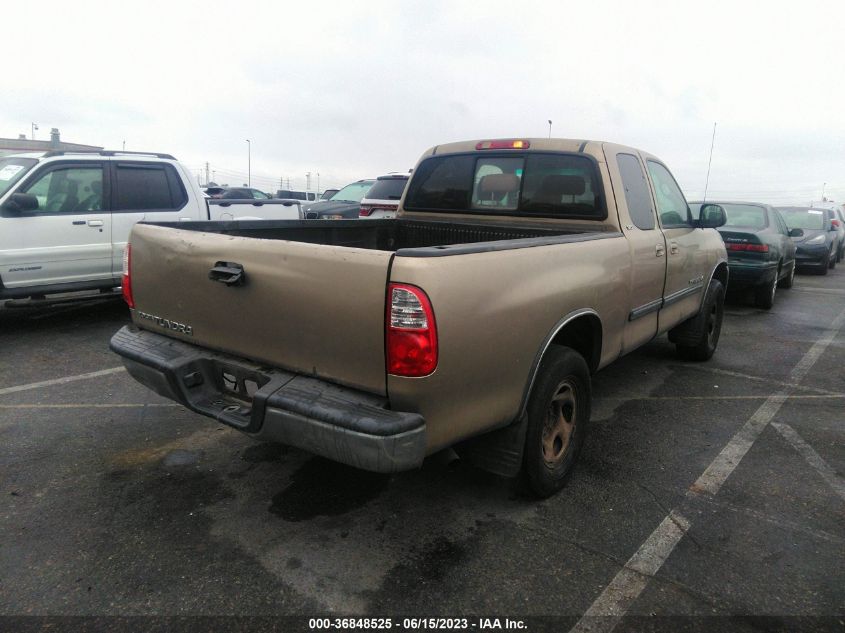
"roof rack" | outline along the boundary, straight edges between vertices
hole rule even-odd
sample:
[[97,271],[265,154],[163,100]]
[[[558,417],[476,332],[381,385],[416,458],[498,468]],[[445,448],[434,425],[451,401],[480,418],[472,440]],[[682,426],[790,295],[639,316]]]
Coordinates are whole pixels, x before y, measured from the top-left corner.
[[176,160],[175,157],[169,154],[149,152],[126,151],[112,150],[52,150],[47,152],[43,156],[44,158],[56,156],[61,156],[71,154],[89,154],[103,156],[118,156],[122,155],[141,156],[150,156],[165,159]]

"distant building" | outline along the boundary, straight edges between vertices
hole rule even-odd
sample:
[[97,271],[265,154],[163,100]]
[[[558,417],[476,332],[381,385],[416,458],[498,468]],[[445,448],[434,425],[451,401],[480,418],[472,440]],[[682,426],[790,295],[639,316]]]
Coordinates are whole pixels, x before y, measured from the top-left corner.
[[19,153],[34,152],[57,151],[95,151],[102,150],[104,147],[73,143],[61,142],[59,130],[56,128],[52,128],[50,136],[50,140],[35,140],[27,139],[25,135],[20,135],[18,139],[0,138],[0,156]]

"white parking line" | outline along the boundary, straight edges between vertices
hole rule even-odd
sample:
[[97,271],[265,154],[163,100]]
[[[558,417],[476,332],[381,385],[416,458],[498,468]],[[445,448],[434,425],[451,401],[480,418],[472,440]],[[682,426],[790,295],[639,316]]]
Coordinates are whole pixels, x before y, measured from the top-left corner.
[[777,422],[773,422],[772,425],[805,459],[827,482],[840,497],[845,501],[845,482],[810,445],[806,443],[794,429],[790,425]]
[[[772,396],[760,395],[728,395],[724,396],[720,395],[704,396],[640,396],[633,395],[629,396],[596,397],[595,401],[669,401],[724,400],[765,400]],[[792,394],[783,396],[788,400],[810,400],[841,399],[845,398],[845,394],[839,394],[831,393],[829,394],[806,394],[798,395]]]
[[759,382],[763,382],[770,386],[774,385],[793,388],[798,390],[830,395],[836,394],[836,392],[809,386],[798,385],[794,383],[775,381],[769,378],[716,368],[712,368],[700,365],[686,364],[688,365],[671,365],[672,368],[690,369],[717,374],[740,378]]
[[[655,576],[691,525],[676,510],[672,510],[634,554],[571,630],[576,633],[599,632],[608,633],[614,629],[646,587],[651,577]],[[769,397],[733,437],[691,487],[689,494],[707,493],[715,495],[789,396],[792,386]],[[812,346],[790,373],[790,381],[796,383],[801,381],[838,334],[845,322],[845,310],[842,310],[829,328]]]
[[43,387],[65,384],[67,383],[110,375],[125,371],[124,367],[121,366],[108,369],[50,380],[4,388],[0,388],[0,396]]
[[74,404],[26,404],[4,405],[0,404],[0,410],[31,409],[105,409],[112,408],[175,407],[183,407],[183,405],[176,403],[151,403],[147,404],[139,403],[116,403],[112,404],[96,403],[78,403]]

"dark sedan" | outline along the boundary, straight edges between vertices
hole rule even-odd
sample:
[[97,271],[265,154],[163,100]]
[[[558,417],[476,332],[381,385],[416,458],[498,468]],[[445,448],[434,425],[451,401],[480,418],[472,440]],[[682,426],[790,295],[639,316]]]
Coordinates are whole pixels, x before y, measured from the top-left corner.
[[[777,287],[792,288],[796,265],[796,249],[789,235],[789,228],[777,211],[769,205],[750,202],[735,202],[707,201],[723,206],[728,221],[718,229],[725,243],[728,256],[729,276],[729,289],[746,288],[753,292],[756,306],[766,309],[772,308]],[[690,203],[694,214],[698,213],[702,202]]]
[[826,275],[829,269],[833,269],[836,264],[839,246],[839,237],[836,226],[832,224],[832,212],[824,209],[816,209],[808,207],[777,207],[788,226],[792,230],[793,240],[796,246],[796,258],[798,266],[813,266],[819,274]]
[[305,218],[310,219],[357,219],[359,216],[360,202],[366,195],[375,182],[372,178],[354,182],[342,188],[328,200],[320,201],[305,207]]

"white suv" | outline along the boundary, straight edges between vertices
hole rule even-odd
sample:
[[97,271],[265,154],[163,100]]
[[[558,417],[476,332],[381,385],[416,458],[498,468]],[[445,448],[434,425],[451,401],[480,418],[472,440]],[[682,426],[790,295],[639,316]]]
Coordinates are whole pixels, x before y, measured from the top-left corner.
[[365,198],[360,201],[359,219],[385,219],[394,218],[401,198],[409,179],[409,173],[391,173],[378,178]]

